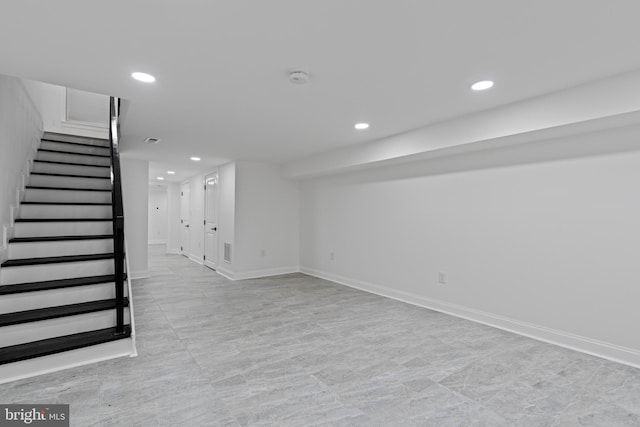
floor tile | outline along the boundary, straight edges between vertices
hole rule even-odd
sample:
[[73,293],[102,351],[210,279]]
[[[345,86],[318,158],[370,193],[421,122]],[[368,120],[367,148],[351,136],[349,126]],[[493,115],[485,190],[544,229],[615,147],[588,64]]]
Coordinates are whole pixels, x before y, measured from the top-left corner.
[[386,426],[640,426],[640,370],[579,353],[485,326],[300,274],[233,282],[181,256],[164,254],[161,246],[150,246],[151,278],[133,281],[139,357],[111,360],[0,386],[0,400],[5,403],[70,403],[72,425],[91,426]]

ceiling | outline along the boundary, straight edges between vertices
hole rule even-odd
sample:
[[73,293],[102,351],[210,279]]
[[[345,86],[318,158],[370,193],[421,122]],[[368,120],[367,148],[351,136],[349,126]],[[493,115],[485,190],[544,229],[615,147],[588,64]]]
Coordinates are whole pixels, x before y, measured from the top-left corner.
[[[0,73],[121,97],[129,101],[123,132],[123,155],[151,161],[151,174],[178,171],[164,182],[180,180],[194,173],[234,159],[255,160],[281,163],[352,144],[365,143],[416,128],[640,68],[638,51],[640,4],[637,0],[542,0],[534,1],[492,0],[394,0],[251,1],[161,0],[112,0],[107,3],[76,0],[3,0],[0,21]],[[308,71],[311,81],[305,85],[292,85],[286,76],[294,68]],[[484,78],[496,81],[495,87],[487,92],[471,92],[468,85]],[[158,80],[150,85],[131,80],[134,70],[153,74]],[[372,126],[366,131],[356,131],[352,125],[363,120]],[[145,144],[145,137],[162,138],[158,145]],[[203,159],[197,165],[188,159],[195,154]]]

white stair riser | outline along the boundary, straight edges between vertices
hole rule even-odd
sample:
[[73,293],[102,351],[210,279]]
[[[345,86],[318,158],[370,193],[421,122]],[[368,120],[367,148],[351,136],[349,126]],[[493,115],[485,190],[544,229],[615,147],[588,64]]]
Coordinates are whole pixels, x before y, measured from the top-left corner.
[[39,151],[37,154],[36,159],[41,160],[61,162],[74,163],[90,165],[97,165],[106,166],[110,165],[110,159],[105,157],[88,156],[77,154],[58,153],[56,152]]
[[[0,347],[15,345],[51,338],[112,327],[116,326],[116,309],[97,312],[27,323],[3,327],[0,337]],[[125,309],[125,323],[129,323],[129,316],[128,309]]]
[[105,189],[110,191],[111,187],[111,183],[109,179],[95,178],[80,178],[55,176],[39,175],[31,175],[29,181],[29,185],[34,186],[56,187],[71,188]]
[[33,172],[79,175],[84,175],[109,178],[110,176],[110,168],[90,166],[67,165],[50,163],[34,162],[33,168]]
[[86,222],[54,222],[28,223],[16,222],[14,227],[15,233],[15,237],[38,237],[59,236],[98,235],[113,234],[113,224],[109,221],[88,221]]
[[[113,282],[105,283],[39,291],[5,295],[0,298],[0,314],[37,309],[48,307],[110,299],[115,298],[115,285]],[[127,288],[125,285],[125,296],[127,296]]]
[[35,205],[23,204],[20,208],[19,218],[23,219],[70,218],[95,218],[106,219],[112,217],[112,210],[111,206],[77,205]]
[[34,189],[26,189],[23,201],[32,202],[55,202],[60,203],[65,202],[88,203],[111,203],[112,196],[110,192],[96,191],[70,190],[56,190]]
[[99,260],[78,262],[42,264],[8,267],[3,268],[0,272],[0,284],[3,285],[63,279],[114,274],[114,262],[111,258],[106,260]]
[[110,150],[106,147],[97,147],[99,146],[90,147],[86,145],[82,145],[62,143],[49,141],[46,140],[41,142],[40,148],[43,149],[59,151],[79,153],[80,154],[85,154],[110,155]]
[[10,243],[8,249],[9,259],[16,259],[63,256],[72,255],[87,255],[101,253],[108,253],[113,252],[113,239],[99,239],[95,240],[52,241],[42,242]]
[[109,139],[103,139],[91,138],[80,136],[65,134],[58,134],[47,132],[46,131],[42,139],[48,140],[73,142],[85,144],[95,145],[101,147],[109,147]]

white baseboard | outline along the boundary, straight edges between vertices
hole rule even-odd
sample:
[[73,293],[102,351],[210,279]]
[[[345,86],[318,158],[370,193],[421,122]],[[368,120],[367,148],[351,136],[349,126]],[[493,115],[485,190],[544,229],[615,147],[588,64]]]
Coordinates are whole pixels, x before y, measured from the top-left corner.
[[197,263],[201,265],[204,265],[204,259],[190,254],[185,254],[190,260]]
[[233,272],[224,268],[224,267],[220,265],[216,268],[216,272],[226,278],[233,281],[240,280],[254,279],[274,276],[286,274],[298,273],[300,270],[298,266],[281,267],[275,268],[256,270],[241,272]]
[[300,272],[357,289],[447,314],[490,326],[538,340],[602,358],[634,367],[640,368],[640,350],[619,346],[614,344],[553,329],[462,306],[428,298],[414,294],[368,283],[361,281],[306,267],[301,267]]
[[223,266],[219,265],[218,266],[215,271],[219,274],[226,278],[230,280],[235,280],[234,278],[235,274],[231,271],[224,268]]
[[296,273],[300,272],[300,268],[297,266],[288,266],[286,267],[281,267],[265,269],[258,270],[254,270],[243,272],[236,272],[232,280],[241,280],[261,278],[280,275]]
[[131,338],[127,338],[102,344],[54,354],[42,357],[12,363],[0,366],[0,384],[37,376],[90,364],[121,357],[135,357],[136,353],[134,342]]
[[144,270],[140,271],[133,271],[129,273],[129,277],[133,280],[138,279],[150,278],[151,276],[149,271],[147,270]]
[[204,259],[195,255],[192,254],[185,251],[178,251],[177,253],[183,256],[184,256],[190,260],[201,265],[205,264],[204,263]]
[[156,245],[165,244],[167,243],[166,240],[149,240],[148,243],[148,245]]
[[168,254],[181,254],[179,248],[174,248],[170,249],[167,249],[166,252]]

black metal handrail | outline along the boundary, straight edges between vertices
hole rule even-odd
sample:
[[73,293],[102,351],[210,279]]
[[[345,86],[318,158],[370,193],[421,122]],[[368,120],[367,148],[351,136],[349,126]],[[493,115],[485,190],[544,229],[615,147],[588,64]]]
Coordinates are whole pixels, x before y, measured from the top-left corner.
[[125,332],[124,320],[124,285],[125,281],[124,262],[124,219],[122,194],[121,174],[119,152],[119,143],[120,131],[119,120],[120,98],[110,97],[110,112],[109,133],[110,145],[111,167],[112,212],[114,243],[114,264],[115,284],[116,306],[116,334],[122,334]]

